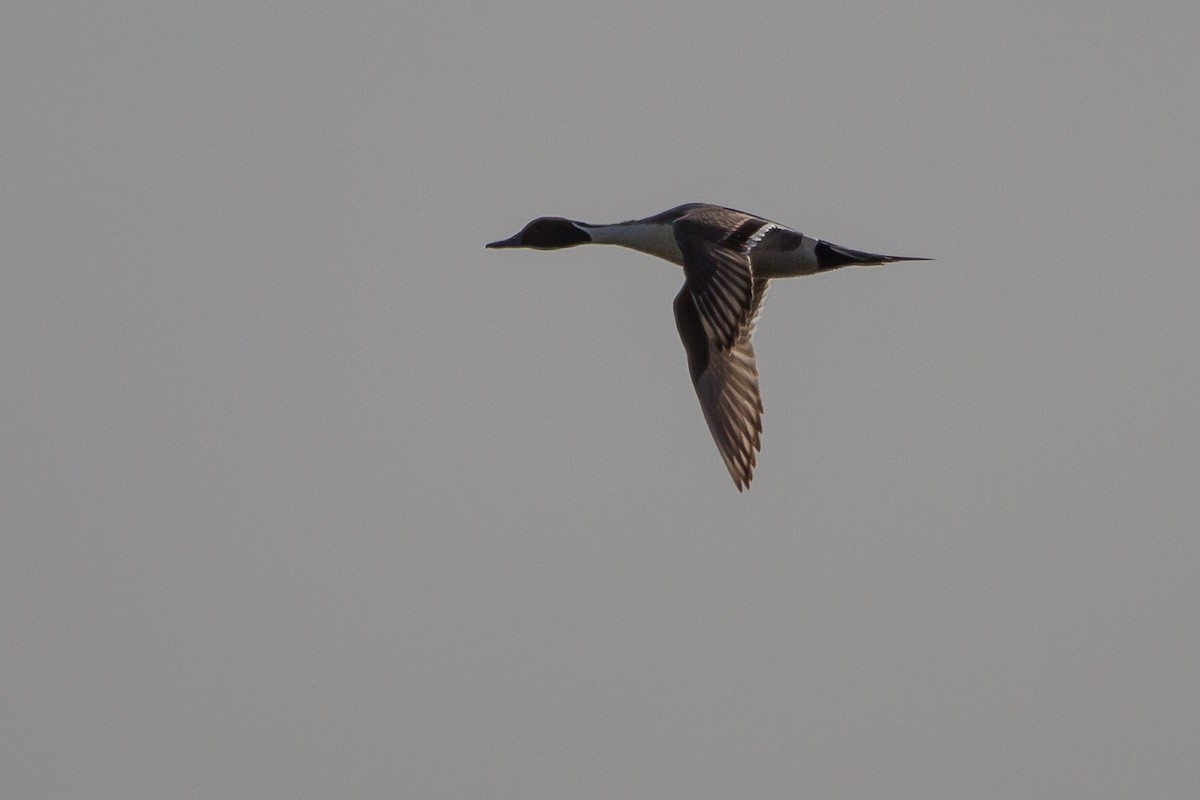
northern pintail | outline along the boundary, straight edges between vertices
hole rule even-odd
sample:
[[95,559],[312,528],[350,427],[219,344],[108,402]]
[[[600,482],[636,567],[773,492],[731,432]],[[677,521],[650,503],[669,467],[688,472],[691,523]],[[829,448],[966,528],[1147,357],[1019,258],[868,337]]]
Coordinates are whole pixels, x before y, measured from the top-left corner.
[[611,224],[590,224],[558,217],[535,218],[513,237],[488,244],[487,248],[528,248],[550,250],[591,243],[618,245],[665,259],[683,268],[685,283],[674,301],[674,314],[687,357],[690,374],[706,421],[726,466],[739,491],[749,486],[760,446],[762,406],[751,336],[771,279],[815,274],[847,266],[879,265],[900,261],[925,261],[930,259],[864,252],[816,239],[764,218],[733,209],[692,202],[646,218]]

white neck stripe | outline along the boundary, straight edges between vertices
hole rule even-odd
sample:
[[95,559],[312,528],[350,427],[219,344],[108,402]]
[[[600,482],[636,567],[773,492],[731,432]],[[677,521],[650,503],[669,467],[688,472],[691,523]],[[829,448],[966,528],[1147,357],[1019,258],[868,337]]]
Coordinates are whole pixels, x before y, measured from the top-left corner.
[[610,225],[586,225],[584,228],[595,243],[617,245],[662,258],[677,265],[682,265],[682,255],[674,234],[673,225],[660,223],[622,223]]

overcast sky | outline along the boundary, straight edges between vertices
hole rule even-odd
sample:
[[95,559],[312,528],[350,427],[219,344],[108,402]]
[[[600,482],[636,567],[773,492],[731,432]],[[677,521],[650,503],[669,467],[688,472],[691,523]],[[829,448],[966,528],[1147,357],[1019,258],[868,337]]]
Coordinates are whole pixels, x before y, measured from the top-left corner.
[[[0,14],[0,529],[0,796],[15,798],[864,798],[1195,797],[1200,795],[1200,287],[1199,4],[854,3],[824,10],[777,4],[503,3],[6,3]],[[853,248],[937,259],[775,283],[756,338],[765,407],[763,449],[751,491],[737,493],[702,420],[671,311],[681,271],[638,253],[600,246],[553,253],[483,250],[543,213],[602,223],[645,216],[691,200],[735,206]]]

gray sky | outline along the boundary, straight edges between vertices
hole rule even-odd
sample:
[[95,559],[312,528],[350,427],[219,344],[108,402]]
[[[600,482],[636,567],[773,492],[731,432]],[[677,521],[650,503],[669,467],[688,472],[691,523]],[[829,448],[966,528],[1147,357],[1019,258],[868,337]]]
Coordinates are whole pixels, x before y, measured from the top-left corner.
[[[0,797],[843,798],[1196,797],[1200,792],[1200,451],[1197,228],[1200,203],[1200,4],[873,4],[799,10],[789,3],[647,9],[640,4],[209,4],[9,2],[0,13],[0,264],[0,486]],[[936,257],[935,263],[841,272],[775,284],[756,340],[766,408],[764,444],[753,489],[736,493],[699,414],[670,307],[683,276],[669,264],[610,247],[550,253],[482,249],[542,213],[610,223],[698,200],[740,207],[853,248]]]

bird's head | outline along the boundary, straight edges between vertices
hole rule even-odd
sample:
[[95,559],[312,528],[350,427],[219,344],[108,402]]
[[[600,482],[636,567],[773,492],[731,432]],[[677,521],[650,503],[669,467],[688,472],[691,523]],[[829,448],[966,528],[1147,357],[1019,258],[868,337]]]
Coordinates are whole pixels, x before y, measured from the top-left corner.
[[592,238],[578,223],[561,217],[540,217],[528,223],[522,230],[512,237],[487,244],[486,248],[530,248],[547,250],[564,248],[590,242]]

